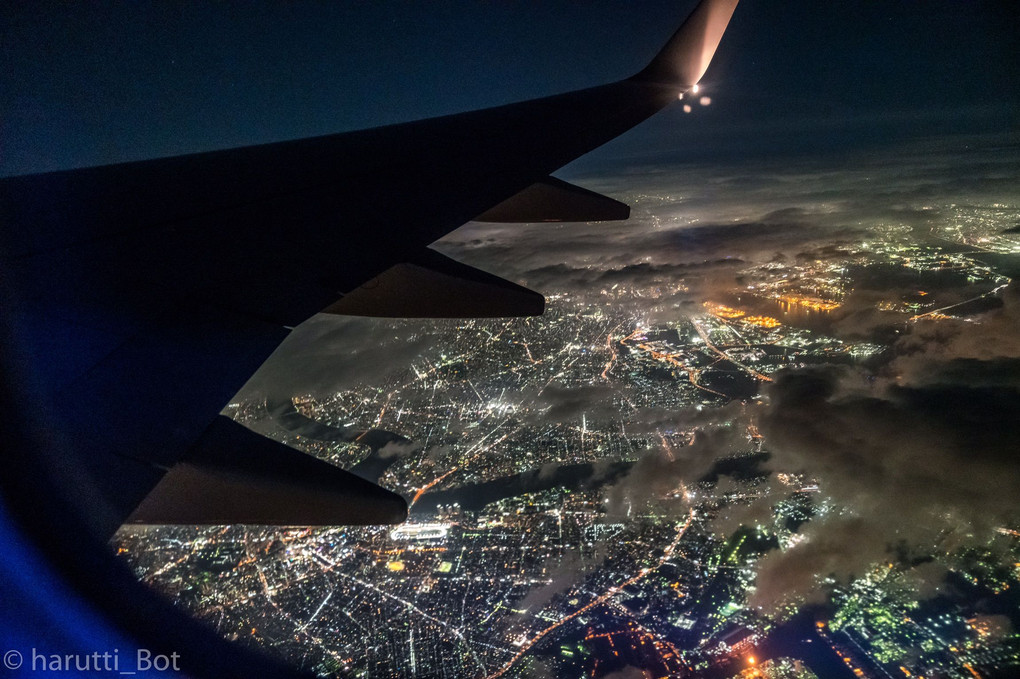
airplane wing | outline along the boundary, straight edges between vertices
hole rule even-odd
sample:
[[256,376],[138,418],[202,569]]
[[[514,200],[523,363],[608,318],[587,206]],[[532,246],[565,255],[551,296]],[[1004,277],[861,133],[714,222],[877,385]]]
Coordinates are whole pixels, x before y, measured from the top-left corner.
[[555,170],[642,122],[698,83],[708,66],[738,0],[703,0],[653,61],[633,77],[611,84],[506,106],[368,130],[243,148],[0,180],[0,225],[2,232],[3,353],[5,438],[18,450],[2,482],[9,509],[58,563],[76,563],[84,541],[101,543],[125,520],[143,523],[247,523],[295,525],[398,522],[407,515],[404,499],[330,465],[263,438],[217,414],[293,327],[317,312],[418,317],[516,316],[542,313],[542,295],[437,254],[426,246],[472,219],[495,221],[586,221],[627,218],[627,206],[551,177]]

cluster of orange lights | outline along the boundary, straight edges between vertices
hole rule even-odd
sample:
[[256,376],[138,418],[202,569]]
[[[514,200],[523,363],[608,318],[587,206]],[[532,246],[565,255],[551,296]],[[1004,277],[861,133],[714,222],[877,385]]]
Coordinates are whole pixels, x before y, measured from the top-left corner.
[[772,328],[779,327],[782,323],[778,320],[769,316],[745,316],[743,321],[750,324],[765,328]]
[[740,675],[741,679],[756,679],[766,676],[757,665],[757,659],[752,655],[747,657],[747,663],[749,667],[741,671]]
[[711,302],[704,302],[703,306],[706,308],[709,313],[718,317],[728,319],[735,319],[745,316],[745,312],[741,310],[732,308],[727,306]]
[[792,294],[787,294],[779,297],[779,301],[786,304],[800,306],[815,311],[831,311],[840,307],[840,303],[813,297],[803,296]]
[[774,328],[781,325],[780,321],[770,316],[747,316],[745,311],[720,304],[712,302],[704,302],[703,305],[709,313],[719,318],[731,320],[736,319],[740,319],[750,324],[765,328]]

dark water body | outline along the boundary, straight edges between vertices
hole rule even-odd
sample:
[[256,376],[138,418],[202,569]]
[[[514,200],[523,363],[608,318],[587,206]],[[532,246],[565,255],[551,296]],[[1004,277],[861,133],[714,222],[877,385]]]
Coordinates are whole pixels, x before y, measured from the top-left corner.
[[424,495],[411,510],[412,515],[435,512],[437,505],[459,504],[464,510],[477,511],[489,503],[526,493],[561,487],[571,490],[596,488],[607,483],[611,483],[621,477],[633,466],[634,462],[618,462],[602,467],[596,477],[596,465],[590,463],[557,465],[553,470],[547,467],[531,470],[517,475],[448,490],[434,492]]
[[724,394],[730,400],[743,400],[752,398],[760,392],[760,386],[756,379],[747,373],[743,369],[728,361],[721,361],[708,370],[703,371],[699,382],[706,387]]
[[820,679],[857,679],[853,673],[820,635],[816,632],[814,616],[809,614],[800,614],[774,630],[758,645],[756,654],[759,659],[769,659],[783,657],[788,657],[802,660]]
[[991,267],[996,271],[1006,276],[1013,278],[1020,277],[1020,255],[1007,253],[978,253],[969,255],[974,259],[983,263]]
[[977,299],[955,306],[948,313],[960,316],[965,316],[986,313],[1003,307],[1004,304],[1001,298],[996,296],[990,296]]
[[390,456],[384,457],[379,454],[380,450],[390,443],[408,444],[410,440],[392,432],[376,429],[364,430],[332,426],[307,417],[298,411],[289,397],[285,398],[271,396],[266,398],[266,407],[274,421],[280,428],[297,435],[317,441],[334,442],[358,443],[367,447],[370,452],[364,459],[348,470],[356,475],[369,481],[376,482],[390,465],[397,460],[399,456]]
[[[433,513],[437,506],[458,503],[464,510],[477,511],[489,503],[526,493],[561,487],[571,490],[594,489],[617,481],[628,473],[635,462],[616,462],[608,465],[599,465],[598,473],[593,463],[561,464],[554,467],[549,466],[494,480],[426,494],[412,507],[411,514]],[[769,459],[769,453],[762,452],[717,460],[710,471],[699,480],[717,482],[721,475],[743,480],[768,475],[761,465]]]

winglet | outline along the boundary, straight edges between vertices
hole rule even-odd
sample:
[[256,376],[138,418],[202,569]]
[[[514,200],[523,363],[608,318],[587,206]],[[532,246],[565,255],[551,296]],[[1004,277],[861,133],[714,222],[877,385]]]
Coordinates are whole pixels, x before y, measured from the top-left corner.
[[702,0],[668,42],[647,67],[630,79],[632,80],[674,85],[685,91],[697,84],[707,69],[730,20],[738,0]]

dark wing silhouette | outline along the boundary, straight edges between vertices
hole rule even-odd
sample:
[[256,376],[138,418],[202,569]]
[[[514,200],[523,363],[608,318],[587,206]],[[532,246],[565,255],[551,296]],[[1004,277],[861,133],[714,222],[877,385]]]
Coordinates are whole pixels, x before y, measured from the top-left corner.
[[[222,151],[6,179],[0,185],[6,236],[5,272],[18,289],[15,326],[28,353],[29,370],[47,394],[69,478],[65,491],[89,511],[92,532],[109,534],[126,519],[137,522],[325,524],[400,522],[407,512],[402,499],[321,462],[301,459],[285,446],[256,438],[234,422],[215,415],[293,327],[317,312],[403,316],[510,316],[542,313],[542,296],[427,250],[430,243],[473,218],[509,221],[620,219],[628,215],[625,205],[549,177],[551,172],[638,124],[694,85],[703,74],[736,4],[731,0],[702,2],[657,58],[637,76],[614,84],[502,107],[364,131]],[[136,507],[158,482],[157,495]]]
[[70,576],[92,598],[114,576],[91,546],[104,541],[123,522],[326,524],[397,522],[407,514],[404,499],[328,464],[261,437],[217,414],[288,333],[288,329],[318,312],[416,317],[506,316],[542,313],[541,295],[439,255],[426,246],[469,220],[560,221],[627,218],[627,206],[550,177],[557,169],[640,123],[696,84],[706,70],[737,0],[703,0],[652,63],[635,76],[613,84],[496,108],[356,132],[214,152],[0,180],[2,243],[4,437],[14,451],[2,481],[9,508],[60,567],[86,559]]

